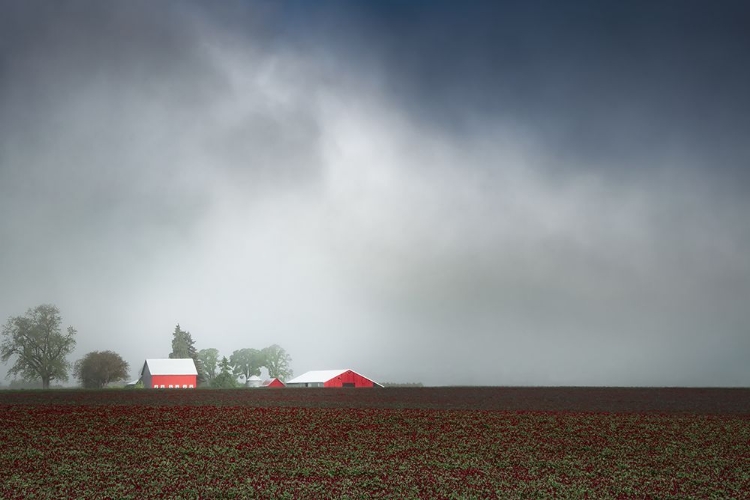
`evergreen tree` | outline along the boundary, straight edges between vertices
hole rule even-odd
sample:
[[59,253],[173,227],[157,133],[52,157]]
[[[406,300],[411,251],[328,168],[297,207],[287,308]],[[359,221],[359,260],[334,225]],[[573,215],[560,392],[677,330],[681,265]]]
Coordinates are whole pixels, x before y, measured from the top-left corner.
[[194,346],[195,342],[192,338],[190,332],[182,330],[178,322],[173,333],[172,346],[172,351],[169,355],[169,359],[185,359],[190,358],[194,361],[198,374],[198,383],[201,384],[206,381],[205,373],[202,362],[195,347]]
[[169,355],[169,358],[174,359],[194,358],[196,356],[197,352],[194,346],[194,341],[190,333],[181,329],[178,322],[173,333],[172,346],[172,351]]
[[219,364],[220,368],[220,373],[211,381],[211,387],[218,388],[236,388],[238,384],[229,361],[225,355]]

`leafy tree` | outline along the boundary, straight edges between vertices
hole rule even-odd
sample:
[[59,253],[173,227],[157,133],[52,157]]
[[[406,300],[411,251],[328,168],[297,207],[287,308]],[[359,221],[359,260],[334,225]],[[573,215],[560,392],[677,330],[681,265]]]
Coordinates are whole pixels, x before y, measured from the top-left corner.
[[261,350],[264,361],[264,365],[267,369],[271,378],[278,378],[282,380],[286,380],[292,377],[293,373],[290,367],[291,359],[290,355],[281,347],[275,344]]
[[49,389],[51,380],[68,380],[68,372],[70,365],[66,358],[72,351],[76,344],[74,337],[77,332],[73,327],[67,327],[67,333],[62,333],[60,328],[61,320],[59,310],[55,305],[43,304],[27,311],[24,316],[10,317],[4,327],[2,333],[3,340],[0,344],[0,359],[5,362],[15,355],[16,359],[7,375],[16,374],[29,381],[41,379],[43,389]]
[[250,348],[235,350],[230,357],[230,363],[234,370],[234,374],[237,376],[243,376],[246,385],[250,376],[254,375],[259,376],[261,367],[265,366],[265,360],[261,351]]
[[205,382],[206,378],[204,371],[203,365],[194,346],[195,342],[192,338],[190,332],[183,331],[178,322],[173,333],[172,347],[172,351],[169,355],[169,359],[185,359],[190,358],[194,361],[198,374],[198,379],[199,383]]
[[211,381],[211,387],[218,388],[237,388],[237,381],[233,373],[229,360],[224,356],[219,364],[220,368],[220,373]]
[[129,364],[123,360],[119,354],[111,351],[94,351],[88,353],[81,359],[76,362],[74,366],[74,376],[84,388],[102,388],[107,386],[111,382],[128,379]]
[[220,352],[214,348],[209,348],[207,349],[202,349],[197,353],[197,357],[203,367],[205,377],[207,382],[211,383],[216,376],[219,360],[218,356]]

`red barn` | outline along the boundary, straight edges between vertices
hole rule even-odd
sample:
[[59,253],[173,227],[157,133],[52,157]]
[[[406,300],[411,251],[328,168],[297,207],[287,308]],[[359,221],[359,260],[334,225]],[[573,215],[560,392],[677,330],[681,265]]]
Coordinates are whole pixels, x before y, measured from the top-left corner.
[[275,378],[265,380],[261,383],[261,387],[276,388],[281,388],[285,387],[285,385],[280,379],[276,378]]
[[350,369],[342,369],[340,370],[327,370],[309,371],[287,382],[287,386],[292,387],[325,387],[337,388],[345,387],[362,388],[383,387],[380,384]]
[[188,358],[186,359],[147,359],[145,362],[141,372],[141,378],[144,388],[196,388],[198,374],[193,359]]

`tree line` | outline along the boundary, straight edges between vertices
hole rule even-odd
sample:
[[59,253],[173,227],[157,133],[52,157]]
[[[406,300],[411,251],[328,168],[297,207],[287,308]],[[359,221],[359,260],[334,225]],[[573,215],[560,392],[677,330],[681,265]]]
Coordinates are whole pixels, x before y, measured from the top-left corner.
[[233,351],[229,358],[225,356],[219,357],[219,351],[215,348],[210,348],[198,350],[194,347],[195,342],[189,332],[183,331],[178,323],[173,333],[172,348],[168,358],[190,358],[194,360],[198,373],[199,385],[221,388],[236,388],[240,377],[246,386],[252,376],[260,376],[262,368],[266,368],[270,377],[286,380],[292,376],[293,372],[290,367],[291,357],[283,348],[276,344],[261,349],[245,348]]
[[[15,375],[27,382],[42,381],[42,389],[48,389],[52,381],[68,381],[71,368],[75,378],[83,388],[102,388],[111,383],[127,380],[129,373],[129,364],[118,354],[112,351],[91,351],[72,365],[68,359],[76,345],[76,330],[70,326],[63,332],[59,308],[50,304],[44,304],[30,309],[23,316],[11,316],[3,326],[0,344],[0,360],[6,364],[12,357],[14,361],[6,376]],[[270,376],[286,379],[292,375],[290,367],[291,358],[285,350],[276,344],[259,350],[250,348],[235,350],[228,359],[225,355],[219,360],[219,350],[212,348],[196,351],[192,337],[189,332],[182,330],[178,323],[173,334],[171,358],[193,358],[199,375],[199,385],[222,388],[238,387],[237,377],[241,377],[246,384],[253,375],[259,376],[265,366]]]

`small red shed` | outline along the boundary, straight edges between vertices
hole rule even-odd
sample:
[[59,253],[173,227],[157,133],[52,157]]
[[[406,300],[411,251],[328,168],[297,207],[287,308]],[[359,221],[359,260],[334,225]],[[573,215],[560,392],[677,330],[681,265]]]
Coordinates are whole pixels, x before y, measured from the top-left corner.
[[285,385],[280,379],[276,378],[275,378],[265,380],[261,383],[261,387],[276,388],[281,388],[285,387]]
[[340,370],[320,370],[307,372],[287,382],[287,386],[292,387],[319,387],[342,388],[340,387],[364,388],[383,387],[380,384],[350,369],[342,369]]
[[141,372],[141,378],[144,388],[187,388],[192,389],[197,387],[197,378],[198,374],[194,361],[190,358],[184,359],[147,359],[145,362]]

